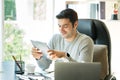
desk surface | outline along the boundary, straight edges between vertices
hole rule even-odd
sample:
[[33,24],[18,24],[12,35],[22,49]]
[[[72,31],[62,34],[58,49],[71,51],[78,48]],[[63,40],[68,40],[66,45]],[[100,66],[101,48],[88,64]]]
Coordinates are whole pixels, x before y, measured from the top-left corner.
[[[3,76],[1,78],[3,79],[0,79],[1,80],[19,80],[19,78],[26,80],[31,80],[31,79],[35,80],[35,79],[39,80],[43,80],[44,77],[45,79],[46,80],[54,80],[54,76],[53,78],[54,72],[52,73],[46,74],[48,73],[42,73],[44,74],[39,73],[35,73],[35,75],[30,75],[22,74],[24,75],[16,74],[15,73],[15,62],[13,61],[4,61],[6,62],[2,62],[2,72],[4,72],[0,75]],[[53,76],[52,77],[52,78],[49,77]]]

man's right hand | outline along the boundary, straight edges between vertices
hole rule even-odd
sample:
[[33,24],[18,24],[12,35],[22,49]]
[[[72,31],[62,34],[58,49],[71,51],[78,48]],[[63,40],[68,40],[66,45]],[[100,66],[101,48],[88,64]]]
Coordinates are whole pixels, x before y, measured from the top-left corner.
[[35,59],[39,59],[43,56],[42,52],[38,49],[33,47],[32,50],[32,54]]

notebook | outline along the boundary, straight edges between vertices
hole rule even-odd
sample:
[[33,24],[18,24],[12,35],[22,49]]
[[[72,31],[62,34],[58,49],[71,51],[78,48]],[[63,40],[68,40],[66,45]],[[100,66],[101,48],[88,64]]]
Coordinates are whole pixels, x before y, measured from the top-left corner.
[[55,80],[100,80],[100,76],[101,64],[98,62],[89,63],[85,63],[71,62],[57,62],[59,63],[55,63],[55,70],[54,77],[55,75]]

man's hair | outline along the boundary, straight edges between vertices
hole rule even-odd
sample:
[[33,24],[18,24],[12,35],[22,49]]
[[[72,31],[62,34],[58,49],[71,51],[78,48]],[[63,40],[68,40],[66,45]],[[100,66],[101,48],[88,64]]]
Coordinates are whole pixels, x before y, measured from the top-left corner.
[[63,10],[57,15],[56,16],[57,19],[61,19],[65,18],[69,19],[73,26],[76,20],[77,22],[78,18],[77,12],[72,9],[68,8]]

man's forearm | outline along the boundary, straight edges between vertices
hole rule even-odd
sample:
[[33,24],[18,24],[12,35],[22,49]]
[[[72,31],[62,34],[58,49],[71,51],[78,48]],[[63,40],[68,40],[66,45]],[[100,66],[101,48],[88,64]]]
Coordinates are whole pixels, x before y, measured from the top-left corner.
[[51,60],[43,56],[44,57],[40,57],[42,58],[36,60],[37,62],[39,67],[43,70],[47,69],[48,67],[49,69],[49,65],[53,62]]

